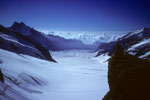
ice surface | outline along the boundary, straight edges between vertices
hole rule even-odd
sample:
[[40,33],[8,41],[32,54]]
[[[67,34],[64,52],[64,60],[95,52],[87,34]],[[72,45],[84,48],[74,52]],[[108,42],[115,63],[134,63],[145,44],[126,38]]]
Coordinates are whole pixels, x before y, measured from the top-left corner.
[[31,100],[101,100],[108,90],[107,77],[107,64],[106,60],[110,57],[106,56],[99,56],[98,58],[94,58],[95,54],[96,53],[91,53],[87,51],[69,51],[53,52],[51,53],[53,57],[58,63],[54,63],[43,60],[29,56],[25,55],[20,55],[7,51],[0,49],[0,59],[2,63],[0,67],[2,71],[6,76],[10,76],[17,80],[17,81],[21,85],[17,86],[12,83],[8,81],[5,81],[5,84],[10,85],[11,87]]

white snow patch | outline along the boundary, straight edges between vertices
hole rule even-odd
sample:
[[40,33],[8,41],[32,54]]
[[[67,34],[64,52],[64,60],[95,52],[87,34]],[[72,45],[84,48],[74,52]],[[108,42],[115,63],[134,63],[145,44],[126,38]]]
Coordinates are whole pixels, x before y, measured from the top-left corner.
[[149,43],[150,43],[150,39],[146,39],[134,45],[130,48],[129,47],[128,51],[133,50],[135,50],[135,48],[144,44]]
[[18,41],[14,38],[11,36],[5,34],[1,32],[0,33],[0,37],[2,37],[2,38],[7,40],[10,41],[18,43]]
[[150,55],[150,52],[146,52],[145,54],[139,57],[139,58],[143,58],[149,55]]
[[0,37],[1,37],[6,40],[19,44],[25,47],[27,47],[33,49],[33,47],[27,45],[21,44],[23,43],[17,42],[19,41],[11,36],[4,34],[1,32],[0,33]]

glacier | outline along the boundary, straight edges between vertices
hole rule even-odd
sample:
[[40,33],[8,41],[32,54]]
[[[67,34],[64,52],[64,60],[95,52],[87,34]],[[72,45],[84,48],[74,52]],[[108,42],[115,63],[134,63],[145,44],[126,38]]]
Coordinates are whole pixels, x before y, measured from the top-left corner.
[[[5,91],[4,96],[0,96],[0,99],[5,100],[7,100],[6,96],[16,100],[29,100],[92,100],[101,100],[108,90],[109,90],[107,80],[107,72],[108,68],[107,67],[108,64],[107,59],[110,57],[106,55],[102,55],[96,58],[94,57],[96,53],[91,53],[90,51],[80,50],[72,50],[66,51],[52,52],[52,54],[53,58],[57,60],[58,63],[48,62],[50,61],[42,60],[37,58],[22,54],[16,54],[16,53],[0,49],[0,62],[1,60],[0,67],[2,71],[2,72],[5,76],[4,77],[5,80],[4,87],[7,87]],[[0,91],[2,91],[2,93],[4,89],[0,86]],[[13,94],[15,93],[19,95],[17,95]]]

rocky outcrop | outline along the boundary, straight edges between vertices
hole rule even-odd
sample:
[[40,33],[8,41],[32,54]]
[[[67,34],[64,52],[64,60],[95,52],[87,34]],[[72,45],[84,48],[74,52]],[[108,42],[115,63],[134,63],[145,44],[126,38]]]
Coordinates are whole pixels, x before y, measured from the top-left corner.
[[103,100],[149,100],[150,88],[150,61],[148,60],[146,60],[140,59],[135,56],[127,54],[124,53],[122,47],[118,44],[117,44],[115,52],[111,58],[109,59],[108,70],[108,80],[110,91],[104,96]]
[[0,68],[0,80],[3,84],[4,83],[4,79],[3,74]]

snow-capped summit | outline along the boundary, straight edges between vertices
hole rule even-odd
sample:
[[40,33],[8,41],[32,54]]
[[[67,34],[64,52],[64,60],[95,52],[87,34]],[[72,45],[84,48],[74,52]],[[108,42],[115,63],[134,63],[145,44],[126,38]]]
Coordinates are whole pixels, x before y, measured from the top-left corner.
[[129,54],[135,55],[141,58],[145,58],[150,59],[150,28],[145,28],[147,27],[143,28],[139,30],[135,30],[119,38],[115,41],[114,41],[107,43],[99,44],[101,45],[97,48],[97,52],[98,50],[99,52],[97,55],[97,56],[102,54],[105,53],[109,53],[107,54],[112,55],[115,49],[116,43],[120,43],[122,45],[126,52],[131,53]]
[[89,44],[87,45],[92,44],[98,42],[107,42],[112,41],[116,39],[116,37],[114,34],[113,36],[107,35],[109,34],[104,32],[100,33],[85,33],[87,32],[82,33],[78,32],[79,33],[65,32],[67,33],[63,32],[65,33],[61,32],[57,32],[51,31],[53,32],[48,32],[48,34],[49,34],[62,37],[66,39],[73,39],[80,40],[85,44]]
[[145,27],[141,29],[132,30],[134,31],[130,32],[127,34],[119,38],[119,40],[121,40],[127,38],[142,38],[143,36],[147,36],[150,32],[150,28]]

